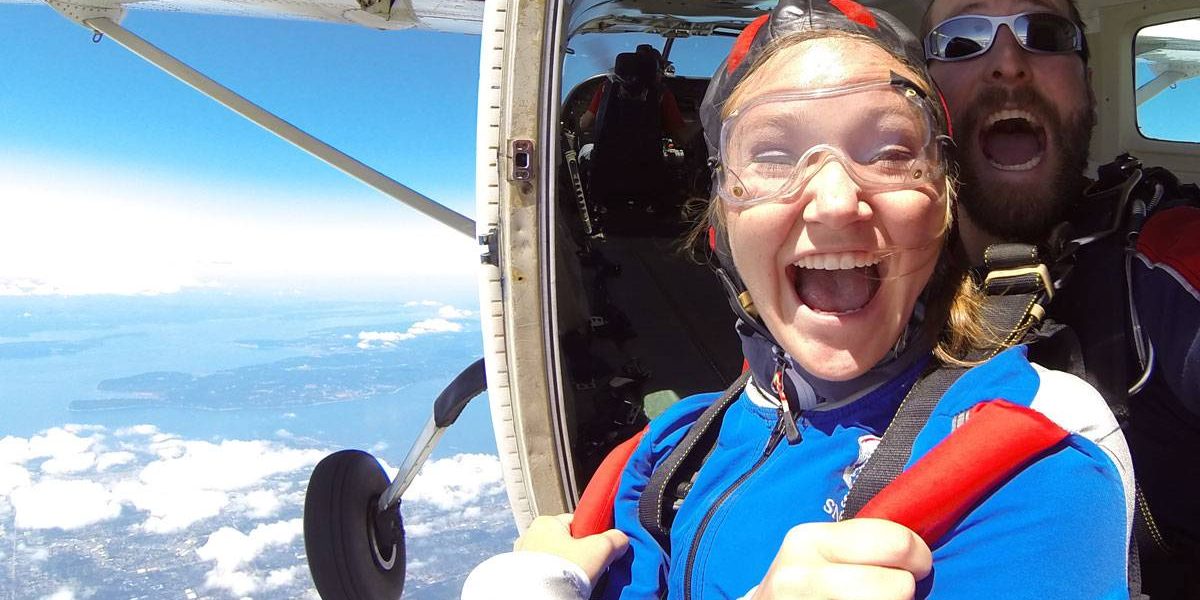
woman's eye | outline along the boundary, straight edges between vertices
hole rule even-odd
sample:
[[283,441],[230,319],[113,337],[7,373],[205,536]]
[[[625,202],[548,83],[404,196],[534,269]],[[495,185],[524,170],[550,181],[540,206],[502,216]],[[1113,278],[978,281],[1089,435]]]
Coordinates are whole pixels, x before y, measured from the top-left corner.
[[785,165],[789,166],[794,165],[796,161],[796,157],[792,154],[788,152],[779,150],[769,150],[755,153],[753,157],[753,162],[761,164],[776,165]]
[[915,158],[915,154],[909,149],[902,147],[890,147],[879,150],[871,159],[869,164],[885,167],[901,167],[905,166]]

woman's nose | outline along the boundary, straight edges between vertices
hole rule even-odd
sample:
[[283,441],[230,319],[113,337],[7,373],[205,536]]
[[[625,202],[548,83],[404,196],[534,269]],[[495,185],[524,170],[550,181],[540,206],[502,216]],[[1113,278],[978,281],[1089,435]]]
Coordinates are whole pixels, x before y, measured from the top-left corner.
[[834,229],[840,229],[853,223],[869,219],[872,213],[869,205],[861,199],[862,190],[859,185],[850,175],[845,166],[838,161],[832,160],[822,166],[809,181],[805,188],[806,203],[803,215],[805,221],[812,223],[820,223]]

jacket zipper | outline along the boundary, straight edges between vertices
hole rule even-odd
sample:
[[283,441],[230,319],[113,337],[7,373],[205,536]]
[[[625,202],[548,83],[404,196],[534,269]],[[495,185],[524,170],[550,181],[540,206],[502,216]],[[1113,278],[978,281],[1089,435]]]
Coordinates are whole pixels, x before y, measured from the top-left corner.
[[785,414],[790,419],[790,412],[782,404],[779,409],[779,417],[768,439],[765,449],[755,463],[732,483],[716,500],[709,508],[698,526],[689,549],[684,572],[684,587],[683,596],[684,600],[690,600],[692,596],[692,573],[702,537],[707,526],[721,505],[765,463],[785,434]]

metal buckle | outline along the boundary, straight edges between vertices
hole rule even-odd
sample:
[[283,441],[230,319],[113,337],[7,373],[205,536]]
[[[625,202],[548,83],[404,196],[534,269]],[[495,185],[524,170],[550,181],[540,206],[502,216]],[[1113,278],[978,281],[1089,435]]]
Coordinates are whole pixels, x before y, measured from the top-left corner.
[[986,275],[984,283],[985,289],[989,289],[993,283],[1000,285],[1005,285],[1001,280],[1022,277],[1029,275],[1036,275],[1041,283],[1043,288],[1047,295],[1048,300],[1053,298],[1054,294],[1053,282],[1048,269],[1045,264],[1037,264],[1037,265],[998,270],[990,272]]

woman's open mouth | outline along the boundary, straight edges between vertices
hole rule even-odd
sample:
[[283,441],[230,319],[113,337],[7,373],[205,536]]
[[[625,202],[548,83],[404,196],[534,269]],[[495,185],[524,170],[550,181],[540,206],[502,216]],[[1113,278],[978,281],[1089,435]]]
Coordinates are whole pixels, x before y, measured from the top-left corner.
[[804,256],[787,268],[788,275],[800,301],[814,312],[833,315],[848,315],[863,309],[873,298],[881,285],[878,266],[881,259],[873,254],[864,252],[839,252]]

